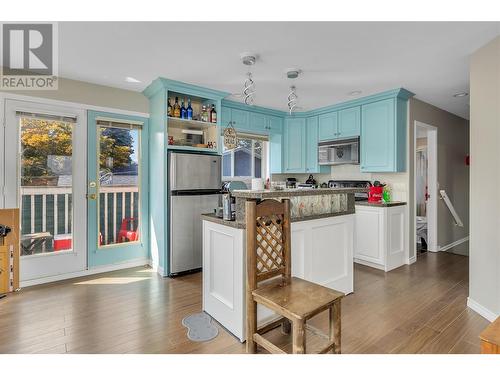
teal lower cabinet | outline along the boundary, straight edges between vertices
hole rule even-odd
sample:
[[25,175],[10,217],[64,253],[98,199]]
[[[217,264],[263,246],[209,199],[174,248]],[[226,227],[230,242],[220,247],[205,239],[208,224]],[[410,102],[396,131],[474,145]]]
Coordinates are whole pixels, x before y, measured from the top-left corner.
[[391,98],[367,104],[361,106],[360,168],[362,172],[402,172],[406,170],[406,155],[407,101],[399,98]]

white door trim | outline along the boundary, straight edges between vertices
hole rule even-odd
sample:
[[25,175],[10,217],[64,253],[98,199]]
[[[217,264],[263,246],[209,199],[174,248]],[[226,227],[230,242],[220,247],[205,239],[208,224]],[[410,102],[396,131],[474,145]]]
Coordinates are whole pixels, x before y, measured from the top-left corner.
[[90,105],[76,102],[67,101],[63,101],[55,99],[49,99],[41,97],[22,95],[4,92],[0,92],[0,101],[4,102],[7,99],[17,100],[21,101],[58,106],[62,106],[86,111],[89,110],[104,112],[108,112],[120,114],[134,116],[150,118],[149,113],[140,112],[134,111],[130,111],[111,107]]
[[72,171],[79,171],[79,178],[73,178],[72,199],[73,208],[72,235],[73,251],[39,256],[20,257],[20,280],[23,281],[81,271],[87,269],[87,236],[86,201],[85,197],[86,191],[87,151],[87,113],[84,109],[57,106],[47,104],[6,99],[4,112],[7,123],[5,130],[5,140],[10,139],[5,144],[4,153],[5,162],[4,166],[5,179],[8,175],[12,179],[5,182],[5,207],[19,207],[20,199],[19,192],[20,170],[20,136],[15,111],[20,110],[49,113],[58,113],[77,117],[77,122],[74,127],[73,134],[73,144]]
[[0,100],[0,143],[2,150],[0,153],[0,208],[4,208],[5,206],[5,146],[6,148],[5,139],[6,124],[5,111],[5,100]]
[[[414,213],[413,224],[415,227],[416,221],[417,204],[416,193],[416,159],[415,155],[416,151],[417,133],[417,128],[424,128],[427,132],[427,144],[428,166],[428,192],[430,196],[427,207],[427,223],[428,245],[428,251],[436,252],[439,251],[438,243],[437,239],[438,227],[437,213],[438,193],[439,186],[438,179],[438,154],[437,150],[438,134],[438,128],[434,126],[414,120],[414,143],[413,158],[414,162],[413,171],[413,189]],[[415,237],[410,241],[415,242]],[[410,233],[414,233],[414,229]]]

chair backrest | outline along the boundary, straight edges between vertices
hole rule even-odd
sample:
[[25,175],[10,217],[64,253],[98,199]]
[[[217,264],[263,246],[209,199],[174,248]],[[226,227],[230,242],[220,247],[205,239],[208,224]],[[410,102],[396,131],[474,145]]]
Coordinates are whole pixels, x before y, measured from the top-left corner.
[[259,201],[246,201],[246,229],[247,273],[247,289],[251,291],[257,288],[257,283],[278,276],[282,276],[284,283],[289,282],[291,275],[290,224],[290,202],[287,198],[281,202],[271,199]]

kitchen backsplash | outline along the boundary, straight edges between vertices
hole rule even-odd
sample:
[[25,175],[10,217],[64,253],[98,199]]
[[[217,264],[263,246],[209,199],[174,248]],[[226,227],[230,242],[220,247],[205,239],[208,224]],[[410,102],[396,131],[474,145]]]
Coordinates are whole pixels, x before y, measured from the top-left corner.
[[[319,184],[333,180],[368,180],[372,182],[378,180],[383,183],[388,183],[392,190],[392,200],[397,201],[401,201],[408,202],[409,187],[408,173],[364,173],[360,171],[359,165],[338,165],[331,167],[331,174],[324,173],[322,174],[319,173],[313,174],[314,177]],[[271,179],[273,181],[285,181],[287,177],[292,177],[296,178],[298,182],[305,182],[308,178],[310,174],[272,174]]]

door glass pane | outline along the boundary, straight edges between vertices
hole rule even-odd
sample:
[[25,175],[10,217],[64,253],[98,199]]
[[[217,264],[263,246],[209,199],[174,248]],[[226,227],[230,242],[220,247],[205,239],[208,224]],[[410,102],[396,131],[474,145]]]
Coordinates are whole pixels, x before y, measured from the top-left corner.
[[68,122],[27,117],[20,117],[21,153],[21,181],[20,185],[21,227],[22,232],[21,241],[21,256],[27,256],[36,254],[72,251],[72,180],[73,124]]
[[99,189],[98,214],[98,242],[100,246],[139,241],[139,214],[140,210],[139,203],[139,184],[140,178],[139,174],[140,156],[139,146],[140,142],[140,129],[126,129],[119,127],[98,126],[99,143],[98,166],[98,185]]

